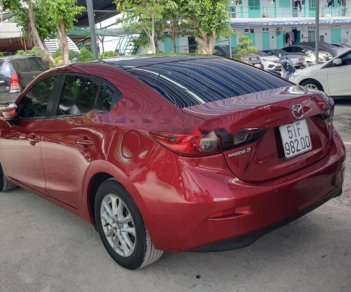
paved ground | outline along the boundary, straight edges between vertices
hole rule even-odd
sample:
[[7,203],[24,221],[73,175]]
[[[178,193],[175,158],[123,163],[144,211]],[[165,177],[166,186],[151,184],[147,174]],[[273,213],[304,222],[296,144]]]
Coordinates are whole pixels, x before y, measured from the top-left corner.
[[[200,254],[194,253],[167,254],[157,263],[140,271],[132,272],[122,269],[112,261],[105,251],[94,229],[73,215],[27,192],[21,190],[0,194],[0,292],[31,291],[144,291],[231,291],[319,291],[351,291],[351,175],[348,167],[343,197],[333,200],[306,216],[290,224],[263,237],[250,247],[229,252]],[[337,104],[335,123],[347,145],[349,167],[351,152],[351,104]]]

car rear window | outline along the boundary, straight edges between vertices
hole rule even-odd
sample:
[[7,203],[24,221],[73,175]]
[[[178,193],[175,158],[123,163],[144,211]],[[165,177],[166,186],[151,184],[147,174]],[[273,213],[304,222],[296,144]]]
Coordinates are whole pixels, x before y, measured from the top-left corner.
[[128,71],[154,89],[178,107],[183,108],[195,105],[257,92],[287,86],[291,84],[264,71],[259,70],[247,65],[222,58],[200,58],[186,61],[181,61],[169,63],[161,63],[129,69]]

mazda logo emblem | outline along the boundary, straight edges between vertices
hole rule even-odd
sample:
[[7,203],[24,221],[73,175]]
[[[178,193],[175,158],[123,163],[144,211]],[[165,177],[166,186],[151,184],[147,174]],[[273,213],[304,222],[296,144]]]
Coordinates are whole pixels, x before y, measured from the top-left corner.
[[304,114],[304,110],[302,105],[300,104],[296,104],[292,106],[292,112],[293,116],[297,119],[301,119],[302,118]]

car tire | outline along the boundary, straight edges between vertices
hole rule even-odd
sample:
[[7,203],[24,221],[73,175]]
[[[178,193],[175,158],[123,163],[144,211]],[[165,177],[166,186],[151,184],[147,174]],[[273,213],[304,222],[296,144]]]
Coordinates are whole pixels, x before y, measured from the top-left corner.
[[324,91],[323,86],[317,81],[312,79],[308,79],[303,81],[299,84],[309,89],[313,90],[317,90]]
[[96,227],[104,246],[109,254],[117,263],[125,268],[132,270],[139,269],[151,264],[159,259],[162,255],[163,251],[156,249],[152,242],[151,238],[145,225],[142,217],[134,201],[127,191],[114,179],[108,179],[100,185],[97,191],[94,202],[95,221]]
[[17,185],[11,182],[9,182],[5,175],[1,166],[0,164],[0,191],[2,192],[6,192],[17,188]]

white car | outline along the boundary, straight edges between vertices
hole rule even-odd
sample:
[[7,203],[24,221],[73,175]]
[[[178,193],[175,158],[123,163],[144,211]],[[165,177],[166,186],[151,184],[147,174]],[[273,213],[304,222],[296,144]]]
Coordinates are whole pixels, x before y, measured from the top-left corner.
[[323,91],[330,96],[338,98],[347,97],[351,97],[351,50],[348,50],[335,58],[326,63],[312,66],[296,72],[291,76],[289,80],[295,83],[306,87],[310,89]]
[[279,57],[265,53],[265,52],[260,51],[256,53],[259,57],[263,66],[263,69],[267,71],[281,71],[282,69],[281,63],[280,65],[281,60]]

